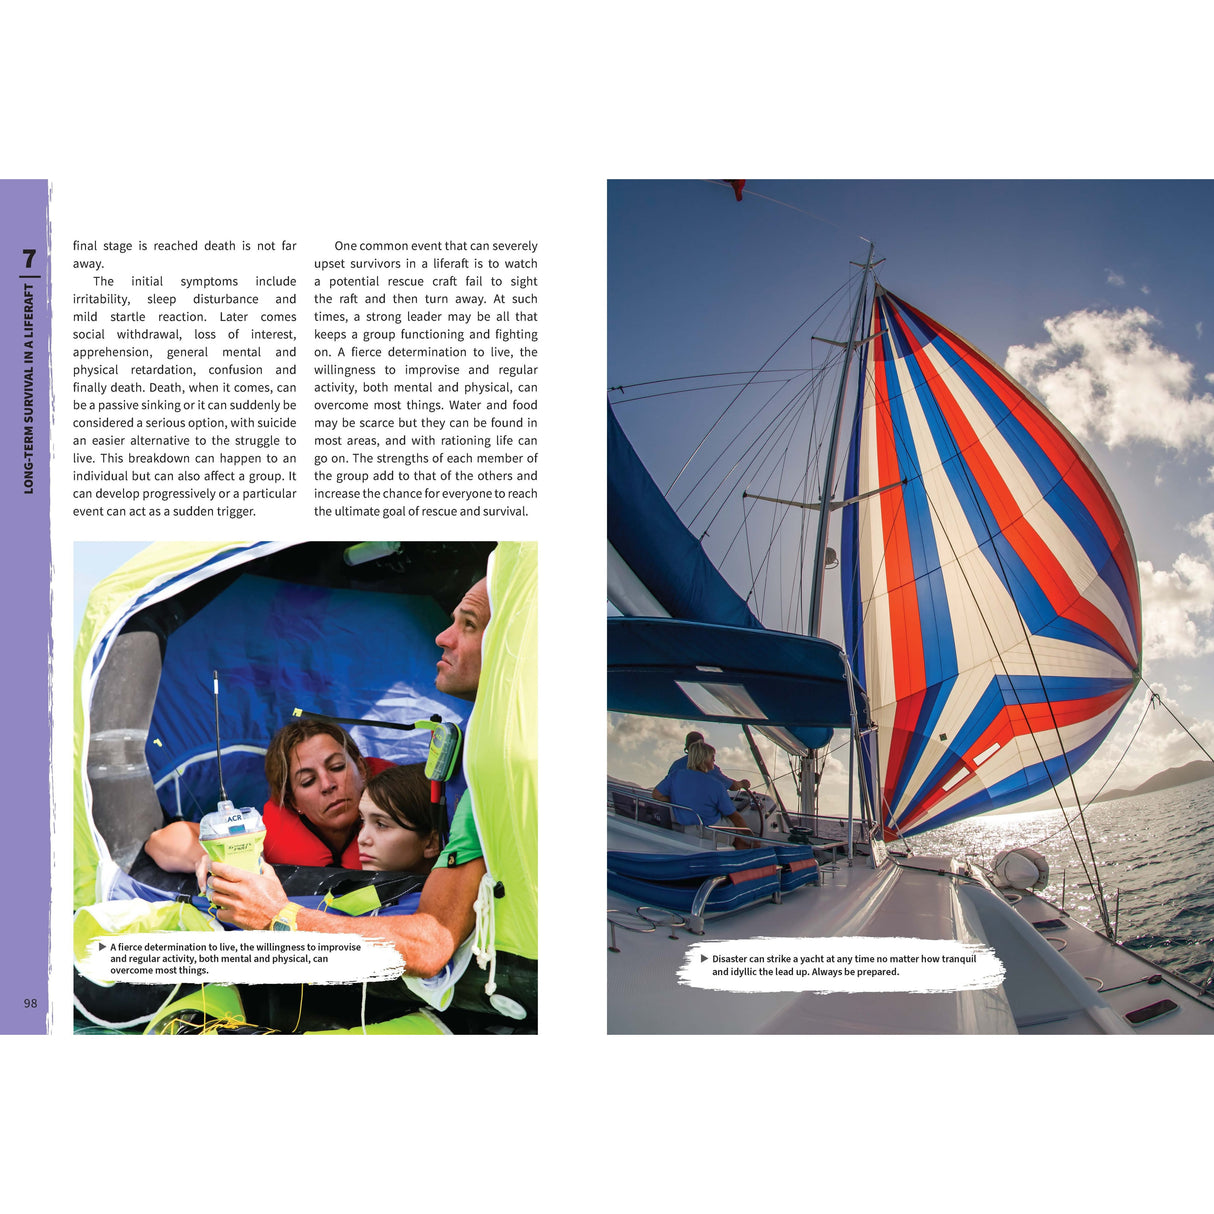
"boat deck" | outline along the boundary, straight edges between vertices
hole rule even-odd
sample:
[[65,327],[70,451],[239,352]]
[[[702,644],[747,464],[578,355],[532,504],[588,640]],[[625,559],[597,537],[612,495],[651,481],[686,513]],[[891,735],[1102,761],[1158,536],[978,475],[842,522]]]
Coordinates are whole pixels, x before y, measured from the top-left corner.
[[[983,883],[967,877],[951,860],[928,857],[888,860],[876,868],[863,856],[850,863],[844,858],[821,864],[821,882],[785,893],[781,902],[765,901],[706,921],[704,935],[692,935],[682,915],[636,904],[609,890],[608,900],[608,1028],[611,1033],[1067,1033],[1214,1033],[1214,1001],[1177,977],[1081,926],[1049,903],[1027,894],[1013,904]],[[691,945],[718,943],[725,954],[730,940],[797,940],[800,952],[808,948],[807,941],[848,936],[902,937],[990,944],[1007,970],[1003,986],[988,990],[935,993],[745,993],[697,989],[678,980]],[[608,849],[633,852],[696,852],[703,842],[608,814]],[[1170,999],[1177,1007],[1133,1025],[1125,1015]],[[1062,926],[1038,931],[1034,923],[1060,919]]]
[[[1044,939],[1066,959],[1122,1019],[1133,1014],[1139,1022],[1127,1021],[1136,1035],[1214,1033],[1214,997],[1129,949],[1115,943],[1083,926],[1055,905],[1029,892],[1020,895],[1013,908],[1029,923],[1044,925],[1039,929]],[[1025,1025],[1020,1032],[1059,1031],[1057,1027]]]

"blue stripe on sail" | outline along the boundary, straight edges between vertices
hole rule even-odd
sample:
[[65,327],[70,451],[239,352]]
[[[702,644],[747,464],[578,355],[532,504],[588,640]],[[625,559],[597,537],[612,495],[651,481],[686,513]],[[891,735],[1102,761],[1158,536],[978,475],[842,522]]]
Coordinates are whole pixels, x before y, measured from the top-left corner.
[[[1046,703],[1093,701],[1093,715],[1107,711],[1107,706],[1095,708],[1095,701],[1111,692],[1122,691],[1128,697],[1134,684],[1128,680],[1105,678],[1047,677],[1044,683],[1034,675],[1011,676],[999,675],[988,684],[962,727],[949,736],[946,743],[948,750],[923,781],[912,801],[901,810],[900,819],[912,816],[920,803],[935,793],[939,785],[955,774],[962,760],[1005,709],[1030,708]],[[1008,804],[1042,790],[1024,791],[1032,777],[1010,776],[997,786],[1003,790],[1001,804]],[[974,807],[986,794],[978,793],[961,804],[970,806],[966,811],[950,811],[947,820],[979,812]],[[1067,751],[1074,757],[1089,743],[1083,742]],[[944,819],[930,815],[928,821],[933,825],[941,825]],[[1037,763],[1038,779],[1045,781],[1045,769]],[[1045,730],[1056,743],[1057,737],[1051,724]],[[1102,739],[1112,727],[1111,722],[1100,733]],[[1082,760],[1072,762],[1072,769],[1078,768]],[[1012,787],[1020,789],[1018,796],[1012,796]],[[1056,761],[1066,773],[1060,757]],[[998,808],[993,803],[983,809]],[[1021,739],[1032,735],[1020,734]]]
[[935,332],[926,328],[911,314],[894,305],[891,310],[896,310],[899,317],[910,330],[909,334],[899,325],[892,324],[889,314],[892,302],[897,297],[887,296],[882,299],[882,306],[888,331],[892,336],[897,359],[912,360],[921,346],[930,343],[935,337]]
[[[888,798],[891,805],[896,805],[907,792],[916,769],[928,744],[936,735],[941,715],[955,684],[954,678],[926,689],[917,719],[911,726],[911,739],[906,746],[900,776],[893,789],[889,791]],[[923,788],[918,787],[910,804],[912,808],[922,798]]]
[[[1080,568],[1073,571],[1077,600],[1100,612],[1105,590],[1094,603],[1091,593],[1102,582],[1134,631],[1134,584],[1127,584],[1110,543],[1075,488],[1069,463],[1060,471],[1013,410],[982,375],[1002,372],[928,317],[919,318],[892,295],[879,297],[880,336],[868,346],[873,362],[885,364],[889,417],[900,474],[907,480],[901,496],[921,625],[926,689],[910,688],[899,705],[905,715],[909,693],[915,693],[915,718],[896,739],[886,738],[883,750],[906,744],[900,766],[884,771],[888,803],[911,802],[897,814],[903,821],[958,772],[958,765],[1006,710],[1067,701],[1067,754],[1030,763],[1027,770],[1004,776],[990,791],[983,787],[981,769],[971,777],[974,793],[961,784],[953,792],[965,799],[947,811],[933,810],[910,834],[1023,799],[1049,788],[1086,760],[1106,737],[1134,687],[1133,674],[1083,678],[1082,669],[1119,667],[1125,661],[1115,638],[1060,615],[1049,597],[1054,593],[1064,613],[1072,610],[1045,575],[1031,572],[1070,534],[1093,568],[1092,582]],[[921,453],[911,450],[910,416],[936,449],[922,459],[938,460],[955,503],[936,502],[942,512],[959,511],[991,568],[1032,634],[1075,646],[1075,675],[995,677],[962,722],[948,706],[958,664],[951,628],[982,628],[978,610],[963,594],[949,603],[939,557],[951,552],[950,535],[935,535],[936,518],[923,490]],[[1044,503],[1037,514],[1035,500],[1028,505],[1035,527],[1017,532],[1017,543],[1033,545],[1021,555],[1001,530],[984,489],[989,474],[968,448],[963,455],[941,407],[942,386],[934,358],[953,369],[958,407],[970,413],[979,442],[988,430],[976,407],[998,431],[1008,459],[1019,462]],[[874,593],[871,569],[844,589],[850,645],[860,645],[865,597]],[[925,781],[913,781],[915,767],[947,730],[946,750]],[[851,507],[844,528],[846,550],[858,552],[860,517]],[[849,466],[848,496],[876,487],[859,481],[859,455],[854,449]],[[1090,470],[1076,444],[1055,426],[1086,478]],[[1062,741],[1051,726],[1041,723],[1038,733],[1053,748]],[[1092,486],[1117,514],[1111,495],[1095,473]],[[904,624],[895,618],[890,622],[896,658]],[[1025,409],[1039,409],[1005,374],[1008,390],[1021,393]],[[1113,633],[1121,624],[1110,605],[1107,614]],[[855,440],[863,435],[859,417],[853,427]],[[1140,638],[1130,637],[1127,648],[1134,650]]]
[[[865,657],[863,643],[863,623],[864,601],[860,583],[858,531],[860,503],[844,507],[841,534],[842,595],[845,645],[856,678],[861,686],[867,687]],[[858,391],[859,399],[852,422],[852,433],[845,473],[845,498],[849,499],[858,493],[859,467],[863,418],[863,398],[868,369],[868,347],[861,347],[859,357]]]
[[1007,705],[993,680],[984,691],[964,724],[950,735],[945,743],[947,750],[920,785],[913,798],[901,811],[900,817],[904,818],[912,816],[921,802],[935,793],[940,784],[953,775],[964,754],[972,747]]
[[1026,674],[1017,676],[998,675],[996,681],[1008,703],[1043,703],[1047,695],[1052,703],[1089,699],[1096,699],[1131,686],[1134,680],[1130,677],[1122,678],[1068,676],[1048,676],[1044,677],[1045,697],[1042,693],[1042,680],[1035,675]]
[[937,546],[932,514],[913,441],[904,398],[895,381],[886,383],[899,473],[907,482],[902,486],[902,501],[914,572],[922,636],[925,682],[930,685],[956,675],[958,670],[950,610]]
[[[958,803],[948,810],[929,817],[923,822],[902,831],[908,836],[949,824],[977,814],[1015,804],[1056,787],[1060,788],[1069,784],[1068,761],[1070,773],[1079,769],[1098,748],[1112,728],[1115,719],[1090,740],[1070,749],[1066,756],[1054,756],[1045,762],[1032,765]],[[1065,804],[1072,795],[1069,789],[1061,795]]]
[[1063,636],[1080,644],[1120,657],[1115,648],[1097,634],[1061,617],[1011,541],[1003,532],[977,480],[958,451],[956,440],[927,381],[924,366],[916,358],[907,364],[927,423],[943,459],[943,467],[956,498],[991,568],[1004,586],[1032,634],[1046,636]]
[[1125,667],[1125,658],[1122,652],[1099,636],[1082,626],[1058,615],[1052,622],[1036,631],[1035,635],[1045,638],[1062,640],[1106,653],[1116,659],[1121,665]]
[[[1113,554],[1096,520],[1053,463],[1025,428],[984,381],[976,369],[958,355],[941,339],[935,347],[948,355],[959,377],[990,418],[998,425],[1001,435],[1030,476],[1042,496],[1072,534],[1119,603],[1127,621],[1134,622],[1131,598]],[[1081,462],[1076,452],[1075,461]]]

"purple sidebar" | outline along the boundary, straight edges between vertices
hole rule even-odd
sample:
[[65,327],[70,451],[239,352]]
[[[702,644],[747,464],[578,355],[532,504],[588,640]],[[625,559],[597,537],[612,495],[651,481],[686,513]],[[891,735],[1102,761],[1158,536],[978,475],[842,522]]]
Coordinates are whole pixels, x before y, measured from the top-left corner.
[[0,909],[6,925],[0,984],[0,1033],[43,1034],[47,1031],[50,906],[50,727],[49,704],[50,579],[49,447],[50,443],[50,296],[48,185],[46,180],[0,180],[0,365],[3,381],[0,404],[7,440],[0,447],[6,452],[7,468],[1,479],[7,504],[4,519],[8,545],[5,617],[8,704],[5,723],[9,753],[16,759],[4,847],[0,849]]

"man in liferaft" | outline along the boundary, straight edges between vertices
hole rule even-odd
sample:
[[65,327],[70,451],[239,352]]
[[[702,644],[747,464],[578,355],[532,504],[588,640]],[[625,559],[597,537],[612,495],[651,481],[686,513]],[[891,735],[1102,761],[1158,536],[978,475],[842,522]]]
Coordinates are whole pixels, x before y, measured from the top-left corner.
[[[468,795],[463,795],[456,809],[447,845],[438,856],[422,890],[415,914],[365,919],[337,916],[291,904],[270,864],[259,875],[219,862],[211,865],[212,900],[219,909],[219,918],[248,930],[276,929],[355,933],[378,940],[389,939],[405,962],[405,974],[428,979],[441,971],[476,925],[475,900],[486,867]],[[487,583],[484,578],[470,588],[452,614],[452,624],[435,638],[442,651],[434,684],[439,691],[470,701],[476,698],[481,676],[481,642],[491,614]]]

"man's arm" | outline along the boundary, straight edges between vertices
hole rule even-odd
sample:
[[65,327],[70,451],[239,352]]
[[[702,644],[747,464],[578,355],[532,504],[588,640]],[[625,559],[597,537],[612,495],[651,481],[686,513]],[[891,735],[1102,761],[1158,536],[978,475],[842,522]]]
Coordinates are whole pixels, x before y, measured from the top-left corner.
[[177,821],[151,833],[145,845],[148,856],[165,872],[186,872],[197,871],[199,861],[205,858],[206,854],[199,841],[200,829],[198,822]]
[[[455,867],[436,869],[427,877],[416,914],[359,918],[301,909],[295,923],[299,930],[333,933],[355,933],[369,939],[390,942],[402,956],[407,974],[425,979],[439,973],[475,925],[475,902],[480,881],[487,868],[482,857]],[[260,875],[217,862],[211,866],[213,898],[221,911],[218,917],[248,930],[266,930],[283,906],[289,901],[272,867],[266,863]]]

